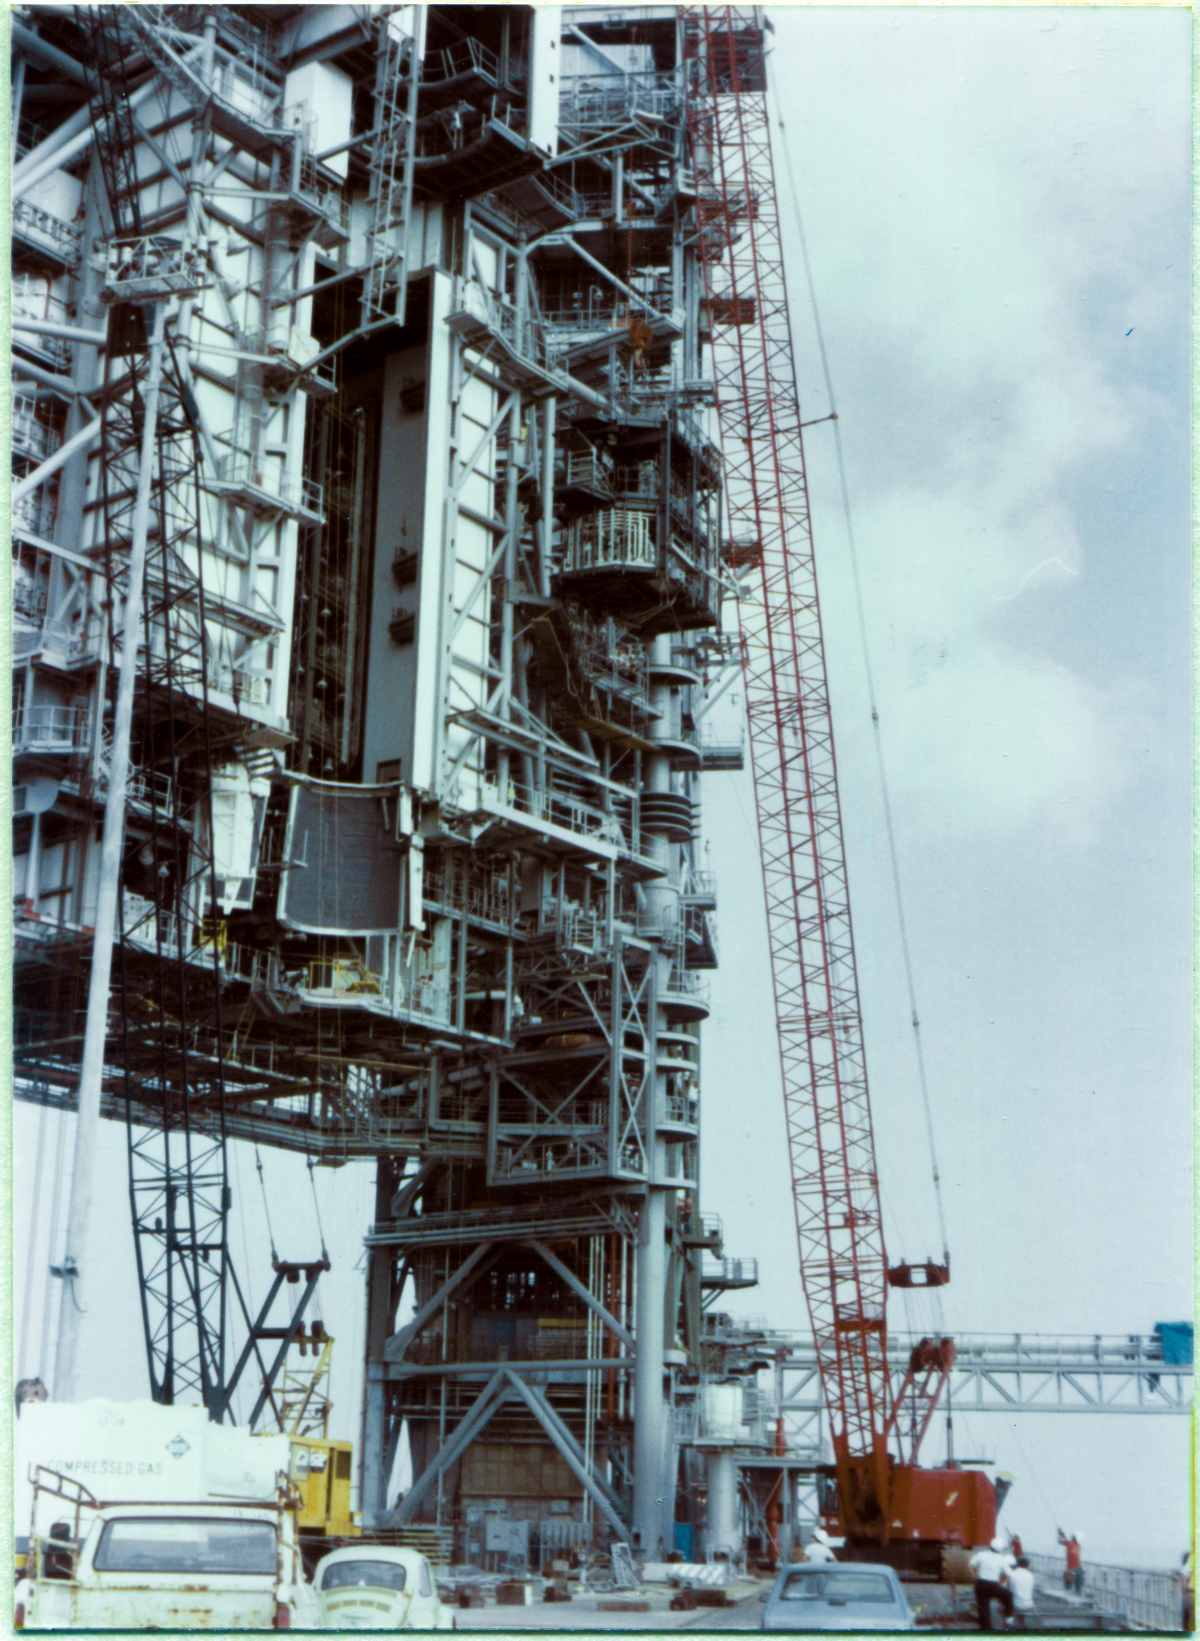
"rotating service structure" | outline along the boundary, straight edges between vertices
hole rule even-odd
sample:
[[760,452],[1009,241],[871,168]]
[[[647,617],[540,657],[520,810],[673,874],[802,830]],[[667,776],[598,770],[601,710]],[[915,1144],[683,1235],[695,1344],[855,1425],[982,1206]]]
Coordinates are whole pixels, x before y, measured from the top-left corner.
[[[457,1555],[480,1562],[521,1545],[530,1560],[617,1538],[649,1558],[673,1548],[676,1519],[703,1521],[705,1389],[756,1371],[705,1340],[705,1303],[754,1279],[698,1202],[705,971],[716,967],[715,890],[698,839],[705,777],[742,765],[737,733],[714,738],[707,711],[741,664],[721,614],[740,561],[721,531],[723,469],[709,417],[713,329],[754,322],[706,298],[699,237],[722,231],[698,206],[686,114],[688,32],[677,8],[223,6],[25,7],[15,25],[18,154],[14,186],[14,692],[17,1095],[72,1110],[85,1071],[106,807],[121,827],[110,999],[100,1018],[99,1112],[128,1125],[130,1191],[152,1391],[162,1401],[193,1392],[224,1419],[253,1327],[228,1248],[229,1144],[247,1139],[323,1163],[374,1162],[360,1483],[364,1527],[453,1530]],[[413,1478],[401,1499],[391,1478],[404,1441]],[[86,1297],[88,1250],[62,1279]],[[137,661],[125,708],[118,684],[125,650]],[[746,13],[747,49],[762,51],[760,24]]]

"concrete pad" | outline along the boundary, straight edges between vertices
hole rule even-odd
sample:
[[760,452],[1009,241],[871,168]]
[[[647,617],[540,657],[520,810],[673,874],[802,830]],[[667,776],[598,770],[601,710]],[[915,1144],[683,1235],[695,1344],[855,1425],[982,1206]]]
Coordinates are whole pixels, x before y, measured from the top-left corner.
[[562,1633],[644,1632],[695,1629],[758,1630],[763,1610],[756,1597],[773,1581],[739,1580],[729,1592],[730,1606],[721,1610],[670,1611],[670,1601],[674,1591],[660,1587],[631,1592],[625,1600],[619,1592],[592,1593],[572,1585],[572,1600],[568,1604],[538,1603],[526,1608],[498,1607],[490,1601],[483,1609],[455,1610],[458,1630],[483,1630],[496,1635],[553,1630]]
[[695,1617],[694,1613],[672,1613],[665,1602],[656,1610],[645,1611],[599,1612],[598,1597],[574,1598],[570,1604],[544,1604],[522,1609],[492,1607],[456,1612],[458,1630],[477,1630],[497,1634],[515,1634],[533,1631],[588,1633],[607,1631],[668,1631],[681,1628],[683,1621]]

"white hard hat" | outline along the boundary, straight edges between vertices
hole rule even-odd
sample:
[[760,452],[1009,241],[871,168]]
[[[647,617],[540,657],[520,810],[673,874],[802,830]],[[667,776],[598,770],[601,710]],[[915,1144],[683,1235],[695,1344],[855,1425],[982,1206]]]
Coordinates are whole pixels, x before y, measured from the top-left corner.
[[1083,1536],[1080,1532],[1076,1531],[1073,1535],[1075,1541],[1081,1548],[1083,1541]]
[[994,1552],[1001,1553],[1007,1548],[1006,1542],[1001,1536],[997,1535],[991,1542],[991,1548]]
[[824,1544],[828,1544],[828,1536],[823,1528],[819,1527],[814,1532],[813,1537],[815,1541]]

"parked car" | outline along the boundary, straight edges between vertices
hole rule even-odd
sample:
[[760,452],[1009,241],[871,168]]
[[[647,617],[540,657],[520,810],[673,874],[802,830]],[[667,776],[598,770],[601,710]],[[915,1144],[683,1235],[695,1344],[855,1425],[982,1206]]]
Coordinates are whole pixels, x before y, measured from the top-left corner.
[[888,1566],[862,1563],[822,1563],[784,1567],[765,1600],[762,1629],[780,1631],[915,1631],[917,1622],[895,1570]]
[[341,1548],[322,1558],[314,1571],[313,1584],[319,1611],[319,1627],[324,1629],[447,1630],[455,1627],[453,1615],[440,1601],[428,1559],[412,1548],[364,1543]]

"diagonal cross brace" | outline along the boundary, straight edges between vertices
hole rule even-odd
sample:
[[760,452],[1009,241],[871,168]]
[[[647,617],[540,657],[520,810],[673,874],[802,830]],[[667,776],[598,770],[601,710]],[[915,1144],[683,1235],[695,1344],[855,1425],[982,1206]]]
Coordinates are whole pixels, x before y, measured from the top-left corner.
[[531,1240],[526,1244],[541,1257],[545,1262],[592,1311],[616,1338],[632,1351],[634,1347],[634,1337],[590,1291],[584,1283],[542,1242]]
[[511,1369],[504,1369],[508,1381],[525,1402],[554,1445],[620,1537],[627,1540],[629,1529],[616,1510],[609,1492],[595,1477],[570,1432],[548,1403],[543,1393],[535,1391]]
[[285,1360],[289,1348],[302,1325],[302,1319],[322,1273],[329,1265],[325,1263],[313,1271],[297,1304],[287,1332],[280,1344],[276,1356],[269,1369],[250,1416],[249,1427],[253,1428],[271,1395],[271,1391]]
[[[548,1423],[547,1428],[556,1431],[562,1445],[562,1451],[572,1453],[579,1464],[589,1471],[596,1486],[608,1499],[611,1506],[619,1511],[620,1499],[614,1488],[595,1470],[595,1466],[590,1464],[579,1442],[559,1412],[550,1401],[545,1388],[526,1384],[530,1393],[540,1405]],[[516,1375],[516,1369],[509,1365],[508,1372],[512,1375]]]
[[408,1525],[419,1505],[443,1472],[448,1469],[481,1431],[508,1396],[507,1369],[498,1368],[448,1440],[409,1491],[395,1513],[397,1525]]
[[384,1345],[384,1360],[391,1362],[399,1361],[413,1339],[445,1304],[453,1292],[473,1275],[494,1246],[491,1240],[478,1245],[464,1262],[417,1312],[409,1323],[395,1333]]

